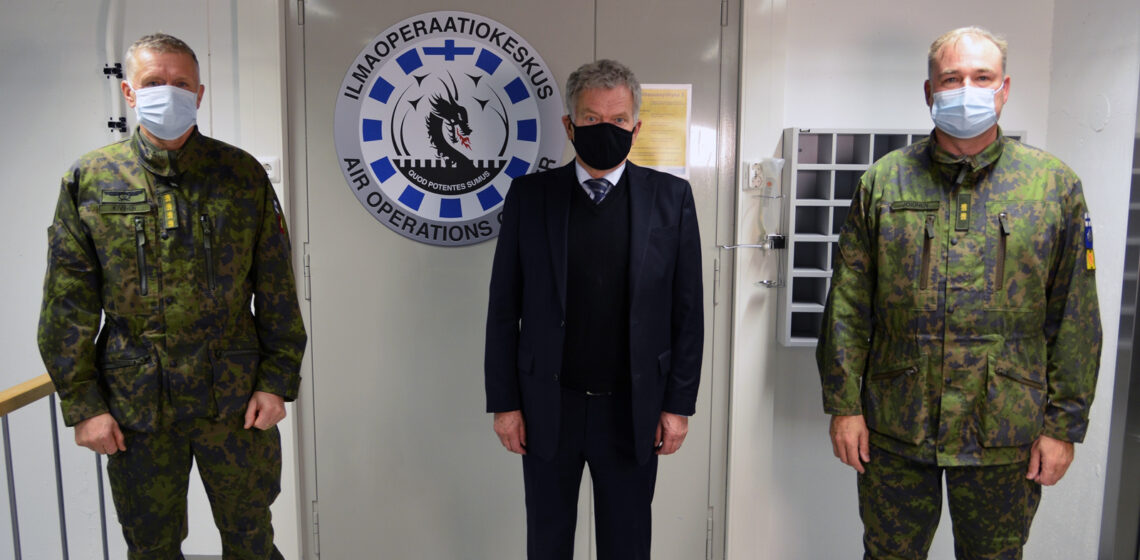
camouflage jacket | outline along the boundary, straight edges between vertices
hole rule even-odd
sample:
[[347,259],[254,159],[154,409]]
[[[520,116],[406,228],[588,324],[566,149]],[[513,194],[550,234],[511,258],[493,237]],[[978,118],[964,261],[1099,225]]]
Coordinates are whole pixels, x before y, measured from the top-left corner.
[[863,175],[842,229],[816,356],[821,376],[825,412],[835,415],[864,414],[873,445],[919,461],[946,466],[1007,464],[1026,460],[1032,442],[1041,434],[1077,443],[1084,438],[1097,375],[1102,337],[1091,251],[1091,228],[1079,178],[1054,156],[1000,135],[997,140],[975,157],[956,158],[936,145],[932,137],[886,155]]
[[124,428],[150,432],[177,420],[240,413],[255,389],[295,400],[300,384],[299,370],[306,340],[293,277],[289,239],[278,201],[261,165],[245,151],[194,132],[179,151],[159,150],[137,130],[130,138],[84,155],[64,176],[53,223],[48,230],[48,262],[38,334],[39,349],[60,397],[65,422],[69,425],[108,411]]

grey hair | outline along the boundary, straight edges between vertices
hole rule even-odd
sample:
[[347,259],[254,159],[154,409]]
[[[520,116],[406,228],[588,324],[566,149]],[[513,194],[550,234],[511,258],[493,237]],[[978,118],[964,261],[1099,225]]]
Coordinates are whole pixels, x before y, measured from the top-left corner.
[[569,116],[573,121],[578,100],[582,92],[589,89],[611,89],[621,86],[627,87],[633,95],[633,118],[635,122],[638,118],[641,102],[641,85],[631,70],[617,61],[606,59],[602,59],[582,65],[569,76],[566,86],[566,105]]
[[963,36],[973,36],[982,38],[990,41],[999,49],[1001,56],[1001,72],[1004,77],[1006,72],[1007,54],[1007,41],[1001,37],[981,27],[975,26],[969,26],[952,30],[939,37],[931,44],[928,54],[928,78],[933,79],[934,67],[941,52],[947,45],[957,43]]
[[141,50],[147,50],[157,53],[179,53],[189,55],[193,60],[197,69],[199,63],[194,51],[182,40],[167,34],[159,32],[145,35],[134,42],[125,53],[125,74],[128,82],[132,82],[136,68],[135,54]]

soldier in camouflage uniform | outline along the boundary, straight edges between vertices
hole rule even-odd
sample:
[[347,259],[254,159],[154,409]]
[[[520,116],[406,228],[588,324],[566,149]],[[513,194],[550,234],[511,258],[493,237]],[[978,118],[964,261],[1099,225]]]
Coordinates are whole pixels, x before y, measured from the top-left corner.
[[75,427],[76,443],[106,455],[114,499],[131,558],[181,558],[180,544],[186,535],[186,490],[192,461],[198,465],[222,539],[224,558],[282,558],[273,544],[269,507],[279,491],[281,460],[277,423],[285,416],[284,402],[295,399],[300,385],[299,368],[306,341],[292,271],[289,239],[278,202],[261,165],[249,154],[199,133],[193,123],[204,92],[194,51],[175,37],[159,34],[140,38],[127,53],[123,95],[139,116],[140,127],[127,139],[84,155],[65,175],[49,237],[49,255],[38,337],[40,350],[60,397],[65,423]]
[[1056,484],[1073,460],[1073,444],[1084,439],[1099,365],[1101,330],[1095,283],[1091,228],[1079,178],[1056,157],[1003,136],[996,122],[1009,93],[1004,41],[977,27],[948,32],[931,46],[926,94],[936,126],[932,136],[882,157],[862,178],[842,232],[817,352],[825,411],[832,415],[831,436],[835,455],[858,471],[860,513],[864,523],[865,559],[925,558],[941,513],[942,480],[945,476],[958,559],[1019,559],[1044,485]]

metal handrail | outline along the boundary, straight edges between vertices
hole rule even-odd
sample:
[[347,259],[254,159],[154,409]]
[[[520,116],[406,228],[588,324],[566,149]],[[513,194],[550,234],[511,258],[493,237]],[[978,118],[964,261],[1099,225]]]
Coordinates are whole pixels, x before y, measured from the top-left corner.
[[[69,559],[60,453],[59,432],[55,409],[55,389],[49,375],[45,374],[7,389],[0,392],[0,427],[2,431],[4,463],[6,470],[14,553],[14,560],[22,560],[14,476],[9,431],[8,414],[48,396],[52,436],[60,533],[63,560]],[[104,559],[108,558],[108,551],[106,517],[103,496],[103,483],[101,475],[98,479],[99,499]],[[101,473],[102,467],[101,458],[96,454],[96,471]]]

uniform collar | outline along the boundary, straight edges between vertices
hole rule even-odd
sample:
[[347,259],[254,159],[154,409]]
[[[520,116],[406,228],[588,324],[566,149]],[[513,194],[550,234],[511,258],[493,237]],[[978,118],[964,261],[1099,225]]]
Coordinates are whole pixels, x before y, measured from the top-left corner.
[[999,127],[994,141],[977,154],[970,156],[961,156],[950,153],[938,145],[933,130],[928,139],[930,147],[930,158],[934,165],[934,170],[946,180],[958,185],[968,178],[975,179],[998,160],[1002,154],[1007,141]]
[[938,145],[933,130],[929,137],[932,153],[931,158],[935,163],[948,166],[956,167],[962,164],[967,164],[972,172],[976,172],[991,165],[999,159],[1003,151],[1005,143],[1005,138],[999,125],[995,140],[980,152],[971,156],[961,156],[952,154]]
[[181,148],[177,150],[167,150],[160,148],[151,142],[137,126],[132,137],[132,147],[141,165],[156,176],[171,177],[178,175],[180,171],[179,160],[185,158],[187,153],[192,151],[200,135],[196,126]]

